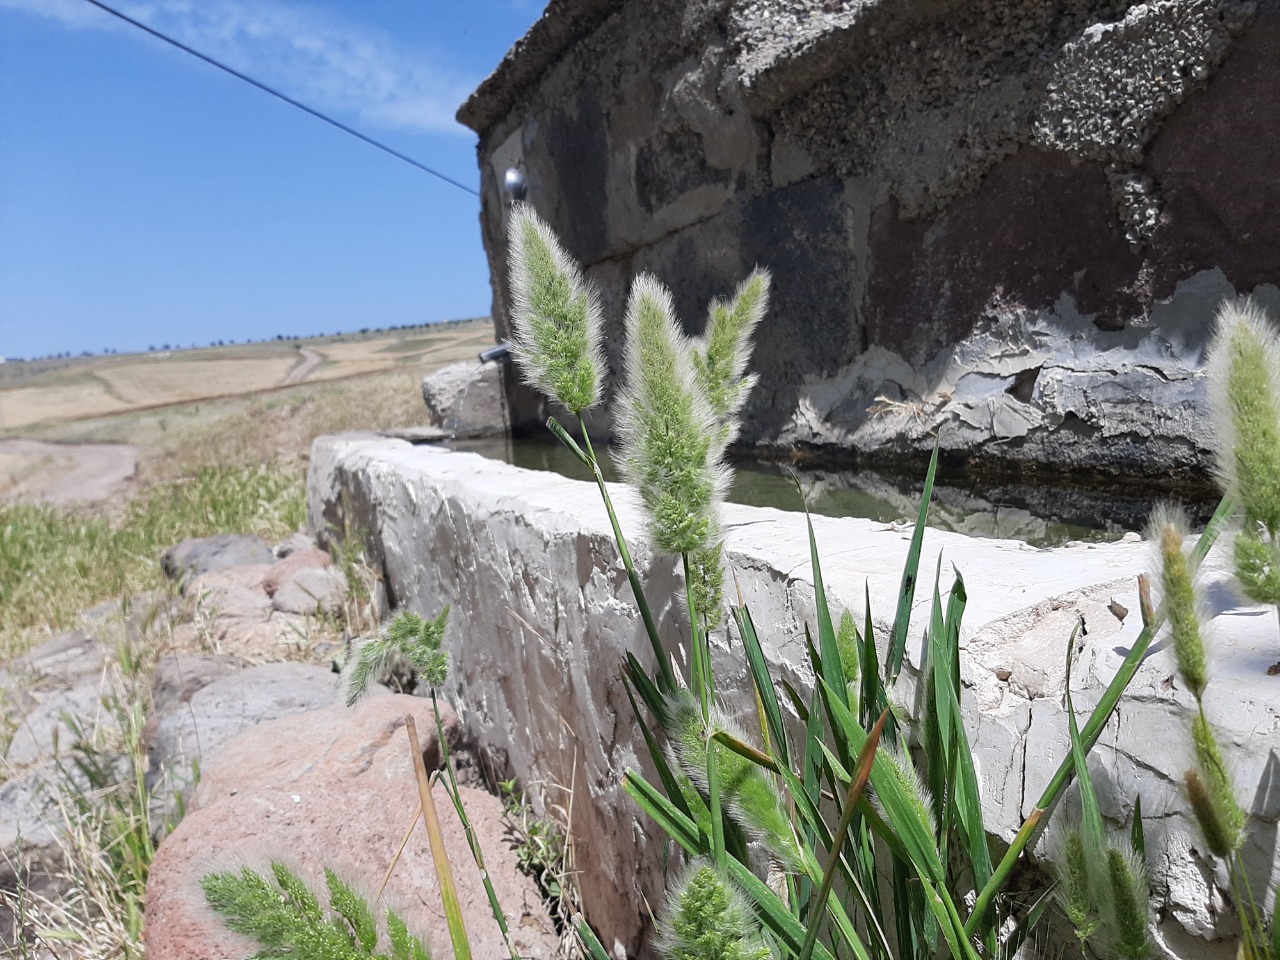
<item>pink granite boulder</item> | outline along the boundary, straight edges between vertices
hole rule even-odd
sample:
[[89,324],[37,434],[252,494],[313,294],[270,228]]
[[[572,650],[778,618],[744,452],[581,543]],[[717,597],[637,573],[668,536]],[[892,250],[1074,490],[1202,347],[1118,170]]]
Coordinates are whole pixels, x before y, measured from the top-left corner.
[[[403,718],[413,714],[429,767],[437,761],[439,750],[431,704],[420,698],[390,694],[371,697],[355,709],[325,708],[258,725],[231,741],[205,772],[187,817],[160,846],[151,871],[146,900],[146,947],[148,956],[174,960],[220,960],[251,955],[255,948],[243,938],[229,933],[207,906],[198,882],[204,874],[283,861],[322,891],[324,866],[333,868],[359,891],[375,892],[416,810],[418,794]],[[492,881],[505,910],[521,957],[554,957],[559,938],[533,882],[517,871],[515,854],[502,839],[502,803],[490,794],[463,787],[464,802],[478,834]],[[425,832],[419,823],[387,886],[384,901],[399,912],[412,930],[429,938],[436,958],[452,956]],[[458,819],[442,786],[433,789],[475,957],[508,956]],[[451,740],[458,724],[450,712],[445,725]]]

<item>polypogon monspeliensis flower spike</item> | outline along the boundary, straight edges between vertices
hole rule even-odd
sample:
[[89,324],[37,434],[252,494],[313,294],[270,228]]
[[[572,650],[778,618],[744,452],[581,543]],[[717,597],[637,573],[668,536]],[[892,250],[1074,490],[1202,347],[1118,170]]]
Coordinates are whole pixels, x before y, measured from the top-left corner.
[[1198,769],[1187,773],[1186,780],[1192,808],[1211,852],[1223,859],[1231,857],[1243,843],[1246,815],[1236,799],[1232,779],[1213,731],[1204,715],[1199,713],[1193,723],[1192,733]]
[[1113,846],[1106,850],[1107,895],[1105,899],[1109,913],[1108,936],[1113,954],[1122,960],[1146,960],[1151,956],[1152,948],[1148,932],[1150,907],[1147,880],[1145,867],[1133,852]]
[[628,382],[618,401],[618,425],[621,442],[620,467],[646,510],[652,540],[660,551],[672,554],[693,554],[710,546],[716,527],[716,509],[727,484],[727,473],[718,460],[721,449],[716,442],[717,419],[695,378],[690,357],[690,341],[677,327],[670,293],[654,276],[642,275],[633,282],[626,313],[625,363]]
[[724,611],[724,578],[723,545],[717,533],[712,533],[710,545],[690,555],[689,561],[693,602],[695,608],[703,618],[707,630],[713,630],[722,622]]
[[1217,473],[1224,490],[1243,507],[1247,523],[1263,526],[1270,537],[1280,536],[1280,342],[1264,310],[1248,298],[1224,303],[1218,311],[1215,334],[1209,348],[1206,364],[1213,417],[1213,435],[1217,444]]
[[699,858],[692,861],[668,897],[659,925],[658,952],[665,960],[769,960],[772,955],[763,940],[751,909],[744,896],[705,859]]
[[737,414],[746,400],[757,379],[755,375],[745,375],[752,350],[751,336],[767,309],[771,282],[769,272],[757,267],[740,286],[731,301],[715,300],[710,305],[708,321],[702,337],[695,342],[692,358],[698,381],[720,424],[721,441],[726,447],[736,435],[738,427]]
[[711,707],[709,722],[704,723],[701,708],[690,691],[682,690],[672,697],[668,705],[667,730],[673,762],[705,795],[708,789],[707,764],[707,749],[715,749],[721,800],[730,818],[749,835],[763,844],[770,853],[788,867],[795,867],[801,860],[794,831],[783,801],[769,775],[760,766],[711,738],[718,731],[723,731],[741,742],[748,742],[744,732],[717,707]]
[[1170,504],[1160,504],[1153,510],[1148,528],[1148,537],[1155,543],[1160,566],[1166,615],[1170,625],[1176,661],[1181,677],[1198,701],[1202,700],[1208,677],[1208,662],[1193,579],[1194,573],[1184,547],[1188,524],[1185,512]]
[[602,313],[597,291],[583,276],[580,265],[566,252],[549,226],[527,204],[517,203],[511,209],[508,233],[510,290],[512,299],[513,353],[526,382],[577,415],[601,400],[604,363],[602,348]]

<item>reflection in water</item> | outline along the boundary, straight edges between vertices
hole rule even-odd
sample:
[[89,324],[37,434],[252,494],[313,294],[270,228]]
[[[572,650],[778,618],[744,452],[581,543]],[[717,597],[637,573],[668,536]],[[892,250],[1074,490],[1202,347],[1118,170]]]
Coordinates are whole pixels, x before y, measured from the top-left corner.
[[[1150,499],[1076,488],[1014,484],[992,486],[981,490],[937,483],[930,513],[930,526],[978,537],[1021,540],[1036,546],[1057,546],[1072,541],[1106,542],[1116,540],[1129,531],[1141,530],[1151,506]],[[727,499],[736,503],[790,510],[802,509],[796,481],[812,513],[832,517],[856,517],[888,522],[915,519],[924,483],[866,470],[803,469],[796,472],[776,464],[744,460],[735,464],[735,478]],[[591,472],[560,444],[552,440],[495,438],[451,441],[450,448],[474,452],[524,468],[551,471],[577,480],[592,481]],[[617,481],[620,477],[610,455],[597,449],[606,480]]]

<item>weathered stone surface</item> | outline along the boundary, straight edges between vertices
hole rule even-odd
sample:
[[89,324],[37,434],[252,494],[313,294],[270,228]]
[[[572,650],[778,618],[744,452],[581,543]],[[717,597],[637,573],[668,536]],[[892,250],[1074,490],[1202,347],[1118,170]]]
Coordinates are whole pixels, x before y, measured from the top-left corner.
[[[182,660],[161,673],[165,695],[153,711],[145,734],[150,766],[149,779],[158,784],[163,782],[165,795],[180,792],[188,795],[194,783],[194,768],[197,763],[203,770],[235,736],[259,723],[333,704],[336,700],[335,677],[331,672],[318,666],[296,663],[271,663],[237,671],[231,662],[207,660]],[[193,683],[204,677],[217,677],[183,698],[181,690],[170,693],[171,675],[189,666]]]
[[275,610],[288,614],[311,615],[321,612],[334,612],[340,609],[347,590],[347,581],[342,571],[335,568],[306,567],[298,570],[288,577],[272,595],[272,605]]
[[315,548],[315,542],[306,534],[302,532],[296,532],[274,547],[276,557],[283,559],[298,551]]
[[[205,905],[197,883],[204,873],[248,865],[263,867],[271,858],[282,858],[318,888],[323,882],[322,868],[329,865],[360,890],[375,891],[418,804],[418,794],[404,724],[405,714],[412,714],[429,764],[440,757],[431,704],[420,698],[385,694],[371,697],[354,710],[334,706],[258,725],[233,741],[221,758],[212,763],[194,798],[194,810],[160,846],[148,881],[146,919],[147,954],[173,960],[206,960],[251,953],[250,943],[227,932]],[[501,841],[501,801],[463,786],[463,801],[476,828],[488,871],[509,920],[519,956],[552,958],[559,940],[532,881],[517,873],[515,853]],[[448,956],[449,941],[425,834],[418,827],[387,886],[386,903],[395,907],[413,930],[426,932],[437,956]],[[475,957],[499,957],[507,954],[460,825],[442,788],[436,787],[435,795]],[[458,729],[452,715],[447,715],[446,730]]]
[[480,436],[505,432],[508,425],[501,364],[463,361],[445,367],[425,377],[422,383],[423,398],[433,426],[456,435]]
[[283,584],[295,574],[304,569],[322,569],[331,566],[332,560],[328,554],[312,546],[291,552],[285,557],[275,563],[267,572],[262,581],[262,586],[267,595],[273,597]]
[[[660,832],[628,801],[618,784],[621,772],[642,764],[643,750],[618,673],[627,651],[647,662],[652,656],[612,541],[608,520],[592,486],[459,453],[393,442],[331,436],[313,445],[308,492],[312,528],[342,529],[343,504],[353,505],[374,540],[394,602],[428,615],[451,603],[450,649],[462,720],[481,745],[506,754],[520,779],[587,784],[573,806],[579,868],[597,881],[584,887],[587,911],[609,942],[636,950],[642,932],[633,906],[643,896],[656,903],[660,884]],[[1060,665],[1077,615],[1088,627],[1073,675],[1076,709],[1090,709],[1141,629],[1134,576],[1148,567],[1148,546],[1130,541],[1046,550],[930,530],[919,569],[934,570],[941,556],[967,576],[968,602],[961,640],[965,703],[992,839],[1008,843],[1068,750]],[[1142,795],[1160,936],[1169,957],[1217,960],[1234,956],[1227,913],[1211,912],[1227,882],[1204,857],[1180,783],[1188,761],[1191,700],[1177,682],[1169,650],[1148,657],[1095,757],[1102,810],[1119,828]],[[1225,591],[1221,548],[1210,555],[1212,631],[1220,639],[1208,705],[1244,800],[1256,819],[1246,855],[1257,877],[1277,881],[1275,788],[1280,691],[1265,670],[1278,656],[1274,617],[1236,604]],[[814,616],[808,542],[802,516],[733,505],[724,508],[728,556],[776,675],[802,687],[812,682],[804,665],[804,623]],[[863,619],[863,588],[869,590],[877,637],[888,637],[911,530],[868,521],[813,518],[831,603]],[[675,594],[682,588],[672,561],[652,555],[640,533],[644,526],[626,491],[616,489],[614,500],[669,651],[677,651],[682,630]],[[755,714],[739,649],[715,639],[718,689],[751,729]],[[911,703],[930,591],[919,589],[902,696]],[[1112,598],[1133,612],[1122,622],[1108,609]]]
[[232,567],[256,564],[273,564],[276,559],[275,552],[258,536],[226,533],[203,538],[187,539],[172,547],[162,556],[161,563],[166,575],[174,579],[217,571]]
[[0,668],[0,702],[14,730],[4,753],[4,761],[12,767],[21,767],[68,754],[78,737],[95,744],[118,728],[117,718],[105,701],[121,689],[119,674],[110,668],[113,660],[100,640],[78,630],[57,636]]
[[[557,1],[458,114],[481,135],[482,226],[493,275],[496,334],[509,337],[503,173],[517,164],[526,173],[530,199],[601,289],[616,372],[622,307],[632,276],[649,269],[672,288],[686,329],[700,330],[709,297],[725,295],[757,263],[773,270],[775,296],[752,363],[761,380],[744,413],[742,445],[803,450],[862,463],[922,459],[939,428],[951,457],[1027,474],[1045,466],[1164,482],[1201,478],[1208,464],[1199,357],[1214,311],[1224,298],[1251,293],[1274,300],[1280,276],[1280,140],[1258,134],[1279,124],[1277,99],[1263,94],[1280,86],[1280,4],[1273,0],[1158,0],[1142,3],[916,0],[672,0],[662,3]],[[550,410],[508,377],[505,394],[514,427],[539,427]],[[1008,370],[993,376],[984,351],[993,343]],[[1190,309],[1186,291],[1214,292]],[[592,429],[607,435],[608,415],[592,418]]]

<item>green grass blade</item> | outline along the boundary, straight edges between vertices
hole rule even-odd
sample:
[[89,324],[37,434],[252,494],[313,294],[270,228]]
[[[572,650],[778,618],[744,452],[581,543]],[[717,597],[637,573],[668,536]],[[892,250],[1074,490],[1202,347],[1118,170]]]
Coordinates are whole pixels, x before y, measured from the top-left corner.
[[[973,874],[975,886],[980,889],[990,879],[993,869],[984,820],[979,784],[960,700],[959,653],[959,632],[968,597],[962,576],[957,569],[952,586],[938,646],[931,649],[937,711],[942,716],[948,762],[948,818],[953,817],[958,825]],[[983,935],[994,949],[994,927]]]
[[940,444],[936,441],[926,476],[921,502],[900,585],[898,605],[893,626],[888,662],[888,681],[890,685],[895,681],[901,669],[905,653],[911,610],[914,597],[923,539],[937,468]]
[[593,930],[583,917],[578,917],[575,921],[575,929],[584,948],[587,960],[613,960],[606,950]]
[[[779,940],[788,955],[795,955],[802,945],[806,929],[791,913],[781,899],[745,865],[732,858],[728,865],[729,876],[753,903],[758,917],[767,930]],[[834,960],[832,953],[820,942],[814,949],[814,956],[820,960]]]
[[[888,711],[884,712],[866,739],[852,777],[842,813],[830,845],[828,863],[823,875],[820,887],[811,912],[820,915],[826,906],[841,858],[841,851],[858,804],[870,778],[873,761],[880,741]],[[806,937],[798,960],[809,960],[821,925],[817,916],[812,916]],[[862,945],[855,936],[851,944],[856,949]]]
[[[618,520],[603,474],[600,469],[587,431],[584,418],[579,413],[579,422],[584,442],[587,447],[588,465],[592,470],[609,518],[618,550],[656,660],[660,688],[667,693],[673,693],[676,688],[676,681],[670,663],[663,650],[660,637],[640,579]],[[563,437],[569,437],[566,431]]]
[[[816,538],[811,517],[805,505],[805,513],[810,549],[810,555],[814,584],[816,613],[818,629],[818,645],[821,652],[823,675],[832,688],[837,691],[843,702],[848,706],[846,687],[843,681],[843,669],[836,640],[835,629],[827,599]],[[797,478],[797,490],[800,485]]]
[[1147,860],[1146,846],[1142,810],[1142,798],[1139,794],[1136,798],[1131,835],[1131,846],[1141,863],[1146,864]]
[[724,729],[717,729],[714,733],[712,739],[721,744],[733,752],[755,764],[775,774],[780,772],[779,764],[772,757],[755,747],[742,741]]
[[[864,728],[869,728],[875,718],[888,704],[881,677],[879,656],[875,641],[875,634],[869,590],[869,580],[864,584],[865,598],[865,618],[863,636],[860,711],[858,718]],[[886,727],[886,734],[892,742],[896,742],[896,724],[891,720]]]
[[690,809],[687,796],[676,773],[672,771],[665,753],[658,745],[650,727],[641,714],[637,706],[630,682],[624,676],[624,687],[637,719],[647,749],[666,794],[681,813],[691,819],[695,819],[694,811]]
[[951,791],[953,764],[952,754],[954,717],[949,696],[950,678],[950,657],[945,648],[945,625],[940,594],[940,575],[942,558],[939,556],[932,599],[923,683],[925,693],[924,714],[922,720],[925,750],[925,780],[932,797],[935,819],[939,829],[938,843],[944,862],[948,859],[950,841],[948,797]]
[[[871,780],[891,828],[897,833],[912,865],[918,874],[936,884],[944,884],[945,876],[936,846],[932,828],[917,811],[913,802],[891,771],[882,753],[877,753],[872,768]],[[845,732],[851,747],[859,752],[863,749],[868,735],[837,698],[833,697],[828,702],[837,722]]]
[[742,606],[731,609],[742,639],[748,665],[758,697],[766,718],[769,735],[783,766],[790,763],[788,744],[780,706],[773,680],[748,608]]
[[629,771],[623,781],[624,788],[637,804],[674,840],[692,857],[708,852],[709,840],[695,822],[683,813],[637,772]]
[[1086,842],[1099,858],[1106,847],[1105,829],[1087,765],[1087,751],[1082,742],[1074,708],[1071,687],[1072,664],[1074,659],[1076,639],[1079,633],[1079,623],[1070,634],[1067,652],[1067,664],[1064,684],[1065,690],[1072,763],[1075,777],[1079,785],[1081,801],[1083,834]]
[[666,700],[643,666],[633,654],[628,651],[624,665],[624,678],[630,681],[641,700],[660,726],[665,726],[667,719]]

